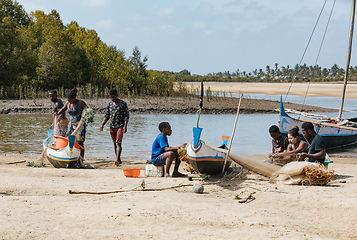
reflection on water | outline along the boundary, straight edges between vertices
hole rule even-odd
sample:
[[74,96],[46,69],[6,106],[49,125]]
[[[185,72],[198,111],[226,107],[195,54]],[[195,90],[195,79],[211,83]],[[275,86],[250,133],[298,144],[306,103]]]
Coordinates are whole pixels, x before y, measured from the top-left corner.
[[[192,135],[192,128],[197,124],[197,115],[193,114],[139,114],[137,115],[131,114],[127,132],[124,136],[123,143],[123,157],[142,159],[150,159],[151,144],[159,132],[158,128],[159,122],[166,121],[171,124],[173,132],[169,138],[169,142],[172,146],[191,141]],[[20,152],[30,154],[40,154],[42,151],[42,140],[47,137],[47,133],[46,129],[51,125],[53,120],[51,115],[37,115],[0,115],[0,123],[2,127],[0,130],[1,137],[0,142],[0,153],[16,153]],[[232,148],[235,152],[248,155],[255,154],[268,154],[271,149],[271,139],[268,133],[268,129],[271,124],[276,124],[278,119],[278,114],[241,114],[239,118],[236,132],[233,141]],[[86,155],[90,156],[105,157],[114,157],[113,144],[110,137],[109,130],[109,122],[102,133],[98,130],[104,115],[96,114],[94,122],[88,126],[85,145]],[[201,115],[200,125],[203,129],[202,138],[208,145],[215,146],[219,146],[222,142],[222,135],[231,136],[235,117],[234,113],[225,115]]]

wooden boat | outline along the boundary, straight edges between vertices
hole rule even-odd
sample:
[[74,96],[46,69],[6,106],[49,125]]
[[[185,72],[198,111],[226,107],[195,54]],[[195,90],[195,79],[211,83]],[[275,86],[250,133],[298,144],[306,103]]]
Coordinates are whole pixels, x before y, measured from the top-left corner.
[[339,125],[335,123],[331,123],[330,120],[320,121],[312,120],[310,119],[294,118],[290,116],[286,113],[282,101],[280,104],[279,127],[282,133],[287,134],[289,130],[296,126],[298,126],[301,130],[301,125],[305,122],[311,122],[314,126],[316,133],[324,138],[326,144],[326,148],[329,149],[339,148],[353,144],[357,142],[357,128],[353,127],[353,123],[351,126],[345,125]]
[[[225,158],[226,154],[211,147],[205,144],[200,138],[201,133],[203,128],[198,128],[194,127],[193,130],[193,141],[187,145],[187,156],[192,167],[198,172],[202,174],[209,174],[211,175],[221,173],[224,166]],[[225,167],[225,171],[230,166],[231,160],[229,157]]]
[[[66,168],[70,162],[73,162],[78,160],[80,156],[80,150],[84,148],[75,142],[75,136],[73,135],[68,136],[68,138],[59,136],[53,136],[51,131],[49,128],[48,133],[48,137],[43,142],[43,146],[46,157],[51,164],[56,168]],[[56,140],[54,145],[53,138]]]
[[[346,65],[346,69],[344,77],[344,85],[342,91],[342,95],[338,118],[334,119],[324,116],[318,115],[314,117],[312,113],[308,117],[312,118],[319,119],[318,121],[309,119],[294,118],[288,115],[285,110],[283,105],[282,98],[280,105],[279,125],[281,132],[286,134],[292,127],[297,126],[301,129],[302,123],[307,122],[311,122],[314,126],[316,133],[323,137],[326,143],[326,148],[331,149],[343,147],[353,144],[357,143],[357,136],[356,119],[342,119],[343,108],[348,76],[351,54],[353,34],[354,21],[355,17],[355,10],[356,0],[352,0],[352,11],[350,28],[349,45],[349,50]],[[300,112],[299,114],[303,116],[307,116]]]

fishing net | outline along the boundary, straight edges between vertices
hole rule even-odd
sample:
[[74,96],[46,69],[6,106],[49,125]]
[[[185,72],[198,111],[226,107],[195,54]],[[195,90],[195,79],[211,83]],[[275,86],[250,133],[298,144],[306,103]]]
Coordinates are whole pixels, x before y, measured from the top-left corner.
[[306,177],[301,181],[301,184],[304,185],[308,186],[311,185],[321,185],[319,186],[325,185],[329,182],[330,182],[334,175],[334,170],[332,169],[327,169],[321,164],[320,164],[318,169],[307,167],[306,167],[302,170]]
[[54,122],[52,126],[53,126],[53,135],[56,136],[60,136],[64,137],[66,135],[66,131],[69,121],[60,117],[58,121],[55,117],[54,120]]
[[186,165],[183,169],[184,171],[194,174],[198,173],[192,166],[189,161],[188,157],[187,156],[187,148],[180,147],[177,152],[178,152],[179,156],[180,157],[178,157],[180,161],[184,162]]
[[309,162],[292,162],[287,164],[278,171],[271,176],[271,181],[284,184],[290,185],[301,184],[306,186],[315,185],[325,185],[330,182],[334,175],[334,170],[325,168],[322,164],[315,163]]

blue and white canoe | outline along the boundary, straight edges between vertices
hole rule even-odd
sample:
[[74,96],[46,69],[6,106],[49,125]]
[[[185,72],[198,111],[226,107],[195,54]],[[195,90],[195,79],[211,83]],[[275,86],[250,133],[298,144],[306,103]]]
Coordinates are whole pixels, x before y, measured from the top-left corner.
[[[200,138],[202,130],[202,128],[193,128],[193,141],[187,145],[187,156],[192,167],[198,172],[202,174],[209,174],[211,175],[221,173],[224,166],[225,158],[226,154],[220,151],[218,151],[213,148],[209,146],[204,144]],[[226,164],[225,171],[229,167],[231,163],[231,159],[229,157]]]
[[326,149],[331,149],[344,147],[350,145],[357,143],[357,131],[355,119],[349,119],[349,125],[340,125],[333,123],[329,120],[318,121],[309,119],[295,118],[292,117],[287,114],[284,108],[282,100],[281,100],[280,104],[279,127],[281,132],[285,134],[295,126],[298,126],[301,130],[301,125],[305,122],[310,122],[312,123],[317,134],[323,137],[325,141],[326,145]]
[[[59,136],[52,136],[52,130],[48,129],[48,137],[43,142],[43,146],[45,153],[46,157],[51,164],[56,168],[66,168],[70,162],[74,162],[78,160],[80,156],[80,150],[84,148],[75,142],[75,136],[73,135],[68,136],[68,138]],[[53,137],[56,141],[55,147],[51,145],[53,145]]]

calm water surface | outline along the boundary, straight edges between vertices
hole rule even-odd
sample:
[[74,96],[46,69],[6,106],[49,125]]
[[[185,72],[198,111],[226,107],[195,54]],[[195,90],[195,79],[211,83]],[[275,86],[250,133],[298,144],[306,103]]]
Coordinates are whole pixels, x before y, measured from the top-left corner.
[[[159,132],[158,129],[158,124],[163,121],[167,121],[171,124],[173,131],[172,136],[169,137],[169,142],[171,146],[180,145],[186,142],[190,142],[192,138],[192,129],[196,124],[198,115],[194,114],[131,114],[128,128],[128,132],[124,135],[122,156],[135,159],[150,159],[151,144]],[[0,115],[0,153],[13,153],[40,154],[42,151],[42,140],[47,137],[47,128],[52,124],[53,120],[51,114],[34,114],[32,115]],[[278,114],[240,114],[235,135],[233,140],[232,147],[234,152],[245,155],[261,154],[266,155],[270,153],[271,149],[271,138],[268,132],[268,128],[273,124],[277,124],[278,120]],[[236,115],[234,114],[223,114],[217,115],[210,114],[206,115],[201,115],[200,125],[203,129],[202,138],[209,146],[219,146],[222,142],[221,136],[231,136]],[[109,124],[108,122],[103,132],[98,131],[104,115],[97,114],[94,122],[88,126],[86,142],[85,143],[86,155],[100,157],[114,157],[113,146],[109,133]],[[308,97],[305,103],[321,107],[339,108],[339,99],[331,97]],[[347,99],[345,103],[345,109],[348,111],[343,114],[344,118],[357,117],[357,99]],[[267,96],[262,94],[248,94],[244,97],[273,100],[280,100],[280,95]],[[300,104],[304,101],[302,97],[294,96],[289,96],[287,101]],[[350,154],[357,153],[356,148],[351,148],[346,150]],[[329,116],[334,117],[338,113],[328,113]]]
[[[152,142],[159,133],[158,128],[158,124],[162,121],[167,121],[171,124],[173,132],[169,139],[170,146],[180,145],[186,142],[190,142],[192,138],[192,128],[196,125],[197,119],[197,115],[193,114],[139,114],[137,115],[131,114],[128,128],[128,132],[124,135],[123,144],[123,157],[142,159],[149,159]],[[42,151],[42,141],[47,135],[46,130],[51,124],[53,119],[51,115],[35,115],[0,115],[1,134],[0,145],[0,153],[16,153],[20,152],[30,154],[40,154]],[[240,114],[235,135],[232,146],[233,151],[248,155],[255,154],[268,154],[271,149],[271,140],[268,130],[269,126],[277,123],[278,118],[278,114]],[[200,125],[203,129],[202,138],[208,145],[215,146],[219,146],[222,142],[221,136],[231,136],[236,115],[234,114],[228,114],[226,115],[201,115]],[[87,129],[87,135],[85,145],[86,151],[86,155],[90,156],[105,157],[114,157],[113,146],[109,133],[109,124],[107,124],[105,129],[102,133],[98,130],[104,115],[97,114],[95,117],[95,122],[89,125]]]

